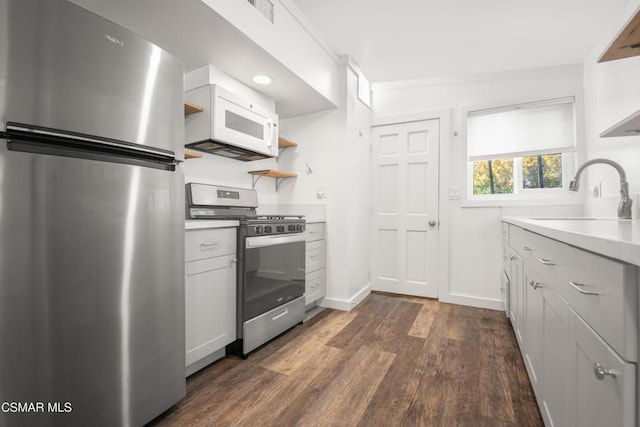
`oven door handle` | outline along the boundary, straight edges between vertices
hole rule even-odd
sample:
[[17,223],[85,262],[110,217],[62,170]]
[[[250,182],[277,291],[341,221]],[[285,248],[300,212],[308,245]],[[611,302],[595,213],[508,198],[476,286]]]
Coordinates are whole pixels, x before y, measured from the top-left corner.
[[256,248],[265,247],[297,242],[304,242],[305,238],[304,234],[300,233],[301,234],[283,235],[265,236],[247,237],[245,240],[245,246],[247,249],[252,248]]

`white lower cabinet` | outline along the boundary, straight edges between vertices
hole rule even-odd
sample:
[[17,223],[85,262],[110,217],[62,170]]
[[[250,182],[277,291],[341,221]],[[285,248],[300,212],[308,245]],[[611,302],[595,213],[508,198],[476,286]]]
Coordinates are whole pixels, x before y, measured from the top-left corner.
[[587,324],[578,314],[571,310],[571,357],[573,361],[572,386],[570,391],[575,400],[572,405],[573,425],[589,427],[611,426],[632,427],[636,426],[636,367],[634,363],[625,362]]
[[325,249],[325,223],[307,223],[305,233],[306,237],[305,272],[306,270],[305,282],[305,305],[309,306],[326,295],[326,272]]
[[525,364],[531,380],[534,390],[541,390],[543,382],[544,344],[543,301],[542,290],[542,286],[544,286],[536,275],[529,267],[525,265],[524,270],[524,281],[525,313],[524,320],[525,324],[524,347]]
[[[187,230],[186,248],[187,260],[185,267],[186,278],[185,282],[186,348],[186,376],[190,375],[225,355],[225,346],[236,340],[236,229],[204,229],[204,230]],[[203,250],[216,255],[201,259]],[[209,248],[216,248],[212,252]]]
[[523,268],[523,260],[521,256],[511,248],[508,248],[509,268],[509,277],[510,287],[509,291],[510,299],[510,317],[519,345],[523,346],[524,334],[524,305],[525,301],[524,294],[525,290],[523,282],[524,281]]
[[551,426],[569,426],[571,401],[570,384],[571,377],[570,373],[572,364],[570,359],[569,334],[569,308],[566,302],[552,287],[538,288],[542,293],[543,349],[543,361],[544,381],[541,392],[543,397],[541,411],[546,422]]
[[605,426],[637,427],[637,393],[638,303],[638,267],[607,258],[558,242],[511,225],[509,232],[509,247],[505,254],[512,250],[510,276],[512,297],[510,305],[510,316],[545,425],[550,426],[600,427]]

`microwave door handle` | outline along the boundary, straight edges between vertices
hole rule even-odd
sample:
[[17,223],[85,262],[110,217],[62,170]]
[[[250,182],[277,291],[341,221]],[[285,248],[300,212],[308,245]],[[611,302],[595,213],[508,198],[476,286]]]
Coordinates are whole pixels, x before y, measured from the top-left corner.
[[267,123],[268,124],[270,137],[268,139],[268,147],[272,147],[273,146],[276,135],[274,124],[272,121],[272,120],[269,119]]

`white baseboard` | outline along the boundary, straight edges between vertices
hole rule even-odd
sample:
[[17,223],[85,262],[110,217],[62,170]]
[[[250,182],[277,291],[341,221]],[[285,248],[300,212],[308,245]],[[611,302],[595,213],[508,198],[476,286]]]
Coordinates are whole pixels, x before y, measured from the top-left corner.
[[321,300],[319,304],[322,307],[340,310],[345,311],[350,311],[354,308],[371,293],[371,285],[372,284],[368,283],[350,299],[346,300],[331,298],[326,297]]
[[464,295],[452,294],[440,296],[439,300],[444,303],[448,303],[461,305],[494,310],[504,311],[504,307],[502,301],[498,300],[483,298],[476,297]]

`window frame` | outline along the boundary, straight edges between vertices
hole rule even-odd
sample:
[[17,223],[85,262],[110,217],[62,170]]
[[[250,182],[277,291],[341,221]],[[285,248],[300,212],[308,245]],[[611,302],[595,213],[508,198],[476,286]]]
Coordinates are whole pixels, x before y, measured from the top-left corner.
[[[460,111],[461,166],[462,176],[461,203],[462,207],[537,205],[572,205],[582,203],[582,198],[578,193],[568,191],[568,186],[575,172],[577,161],[582,151],[584,136],[584,104],[582,94],[553,94],[555,95],[533,98],[523,98],[515,100],[462,107]],[[566,97],[574,97],[575,152],[562,152],[562,188],[524,189],[522,181],[522,157],[512,157],[514,162],[514,193],[508,194],[491,194],[473,195],[473,161],[468,160],[468,114],[473,111],[498,108]],[[502,159],[511,158],[502,156]]]

